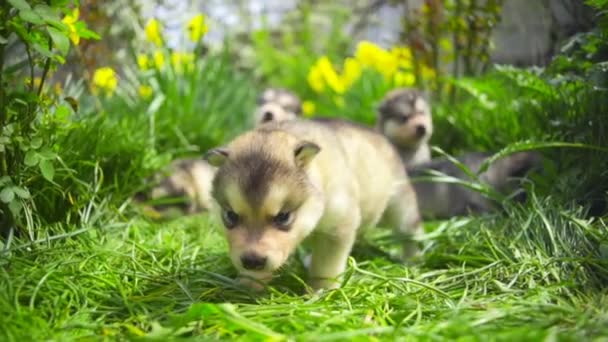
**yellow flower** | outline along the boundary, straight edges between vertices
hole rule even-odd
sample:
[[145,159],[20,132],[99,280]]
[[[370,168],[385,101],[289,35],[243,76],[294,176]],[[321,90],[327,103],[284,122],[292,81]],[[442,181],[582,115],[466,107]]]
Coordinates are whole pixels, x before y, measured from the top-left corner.
[[79,16],[79,9],[75,8],[72,12],[71,14],[67,14],[62,20],[62,22],[68,26],[69,33],[69,37],[72,42],[74,45],[78,45],[80,41],[80,37],[77,32],[75,25],[75,24],[78,20]]
[[147,85],[140,85],[139,88],[139,94],[142,98],[146,99],[150,97],[153,93],[153,89],[151,86]]
[[162,31],[162,27],[159,21],[158,21],[154,18],[152,18],[148,23],[145,28],[145,31],[146,39],[154,44],[159,47],[163,45],[163,40],[161,32]]
[[413,65],[413,56],[411,50],[407,47],[400,47],[396,46],[391,49],[391,54],[396,58],[398,62],[398,66],[401,68],[408,69],[412,69]]
[[398,70],[399,64],[398,58],[394,55],[378,46],[368,41],[363,41],[358,44],[355,54],[355,57],[363,66],[371,68],[383,74],[386,79],[391,79],[396,71]]
[[162,51],[158,50],[154,52],[153,57],[155,67],[160,70],[163,66],[165,62],[165,57]]
[[188,30],[190,40],[194,42],[198,42],[208,31],[208,27],[205,16],[202,14],[198,14],[189,21],[187,25],[187,32]]
[[146,70],[150,67],[151,63],[150,62],[150,57],[149,59],[148,55],[143,54],[140,54],[138,55],[137,56],[137,63],[140,69],[142,70]]
[[416,80],[415,75],[409,72],[397,72],[394,76],[394,84],[399,87],[408,86],[412,86],[415,84]]
[[194,66],[194,59],[195,57],[193,53],[172,52],[170,58],[171,56],[171,63],[173,67],[177,72],[181,72],[185,69],[190,71]]
[[314,102],[307,100],[302,102],[302,109],[305,116],[312,116],[314,113],[316,109],[316,106]]
[[361,66],[357,60],[353,58],[349,57],[344,60],[343,71],[341,77],[342,82],[345,87],[348,88],[356,81],[358,80],[361,75]]
[[117,86],[118,80],[115,72],[112,68],[108,67],[102,67],[94,71],[93,80],[93,86],[95,91],[98,87],[99,88],[105,91],[108,95],[112,95],[115,90]]
[[322,56],[317,63],[321,73],[327,85],[335,92],[342,95],[345,91],[345,87],[336,71],[333,66],[331,62],[327,56]]
[[318,93],[322,93],[324,91],[325,87],[323,76],[321,73],[320,69],[314,64],[311,68],[307,76],[307,79],[308,83],[313,90]]
[[35,77],[34,80],[33,85],[32,85],[32,81],[29,77],[25,79],[26,86],[33,86],[34,89],[38,89],[40,86],[41,82],[41,78],[39,77]]

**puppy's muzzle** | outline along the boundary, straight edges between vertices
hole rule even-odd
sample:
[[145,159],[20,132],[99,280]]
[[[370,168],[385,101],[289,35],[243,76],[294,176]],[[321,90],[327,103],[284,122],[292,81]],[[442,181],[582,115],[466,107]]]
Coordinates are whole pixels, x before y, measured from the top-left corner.
[[246,253],[241,256],[241,262],[244,268],[248,270],[261,270],[265,268],[267,261],[267,257],[264,257],[254,253]]
[[423,137],[426,133],[426,127],[423,125],[420,125],[416,126],[416,135],[419,137]]

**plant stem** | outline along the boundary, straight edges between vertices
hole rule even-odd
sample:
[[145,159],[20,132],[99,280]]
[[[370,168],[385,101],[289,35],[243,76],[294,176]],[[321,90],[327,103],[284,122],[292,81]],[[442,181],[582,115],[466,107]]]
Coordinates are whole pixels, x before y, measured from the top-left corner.
[[[43,87],[46,77],[50,68],[51,59],[52,58],[48,57],[45,62],[40,84],[37,92],[37,96],[40,97]],[[52,48],[52,41],[50,37],[49,38],[48,40],[49,50]]]

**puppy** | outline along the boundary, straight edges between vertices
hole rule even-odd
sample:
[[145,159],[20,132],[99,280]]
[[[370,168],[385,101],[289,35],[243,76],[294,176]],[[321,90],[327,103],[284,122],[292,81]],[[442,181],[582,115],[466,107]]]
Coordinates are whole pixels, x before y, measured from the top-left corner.
[[258,105],[254,113],[254,124],[257,126],[264,123],[272,121],[278,121],[295,119],[301,116],[302,112],[302,105],[298,96],[294,93],[283,88],[267,88],[258,98]]
[[[211,206],[211,181],[216,170],[203,159],[180,159],[173,162],[167,169],[160,172],[154,176],[156,185],[148,194],[142,192],[136,195],[136,202],[150,201],[159,203],[147,207],[148,211],[155,216],[168,217],[195,214],[208,210]],[[256,126],[272,121],[290,120],[299,117],[302,111],[301,102],[297,95],[285,89],[279,88],[268,88],[258,97],[258,105],[254,112],[254,118]]]
[[[426,219],[445,219],[461,215],[485,213],[495,209],[495,203],[479,192],[459,184],[416,179],[426,175],[429,170],[438,171],[452,177],[467,181],[474,181],[456,165],[446,158],[436,158],[431,161],[407,168],[417,195],[418,202],[422,216]],[[541,169],[541,156],[536,152],[520,152],[509,155],[497,160],[489,166],[487,170],[478,175],[479,181],[489,186],[495,191],[503,195],[508,195],[514,192],[522,192],[520,180],[530,172]],[[466,154],[456,159],[472,172],[477,174],[483,162],[493,154],[484,152]]]
[[[296,119],[265,124],[236,138],[226,146],[210,150],[205,158],[218,169],[213,182],[212,195],[219,205],[217,209],[221,214],[230,248],[230,258],[240,274],[243,282],[254,287],[269,281],[273,273],[283,266],[296,247],[306,239],[312,247],[309,283],[314,290],[335,288],[339,286],[339,277],[345,269],[355,239],[362,229],[380,224],[392,227],[403,239],[403,255],[408,258],[418,252],[416,242],[411,239],[422,231],[415,194],[395,149],[383,136],[367,128],[343,121],[330,119],[300,120]],[[242,277],[249,277],[255,281],[248,281]]]
[[189,159],[179,159],[174,161],[166,168],[152,177],[155,185],[148,193],[141,192],[136,195],[137,202],[152,202],[147,209],[159,216],[168,217],[176,215],[189,215],[207,211],[212,207],[212,201],[210,193],[212,180],[217,168],[212,166],[206,161],[200,158],[193,158]]
[[395,145],[399,152],[402,159],[407,166],[412,166],[429,161],[431,158],[430,150],[428,142],[432,135],[433,131],[432,119],[430,106],[426,96],[419,90],[408,88],[399,88],[388,92],[378,107],[378,113],[376,129],[384,135]]

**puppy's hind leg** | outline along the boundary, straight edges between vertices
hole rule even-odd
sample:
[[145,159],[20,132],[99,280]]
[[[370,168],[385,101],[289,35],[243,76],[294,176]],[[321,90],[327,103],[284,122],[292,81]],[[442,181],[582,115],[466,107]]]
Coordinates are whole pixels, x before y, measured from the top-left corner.
[[402,255],[404,262],[420,253],[419,243],[415,239],[419,237],[424,233],[415,192],[409,182],[399,185],[394,194],[389,201],[388,205],[382,220],[383,224],[390,226],[395,234],[402,243]]
[[339,278],[346,268],[348,258],[350,254],[356,238],[358,228],[361,220],[359,214],[354,214],[345,222],[341,223],[334,232],[334,234],[329,234],[321,232],[314,235],[312,241],[312,253],[309,271],[311,288],[315,291],[322,289],[333,289],[339,287],[340,283]]

